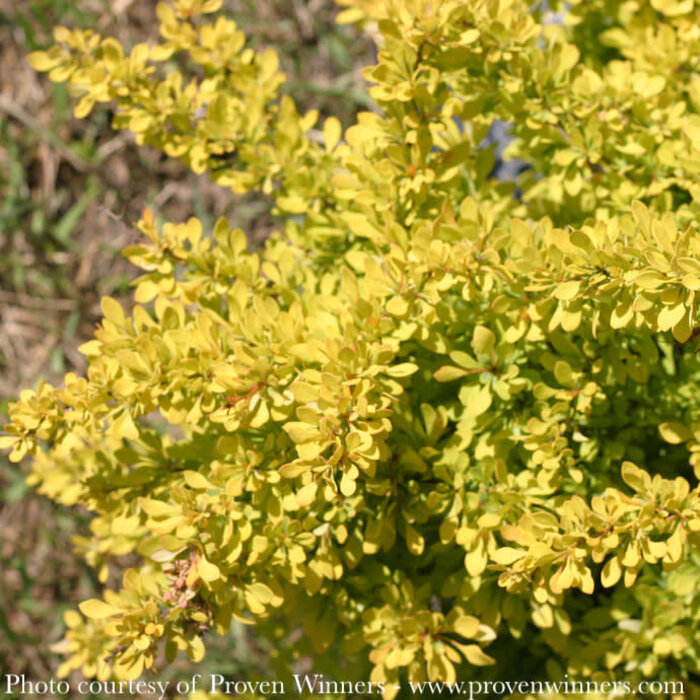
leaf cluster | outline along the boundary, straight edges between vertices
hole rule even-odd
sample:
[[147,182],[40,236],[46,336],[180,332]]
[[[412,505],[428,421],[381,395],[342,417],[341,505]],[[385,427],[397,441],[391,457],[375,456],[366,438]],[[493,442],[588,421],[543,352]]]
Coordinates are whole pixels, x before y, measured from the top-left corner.
[[[346,130],[331,116],[316,130],[317,113],[301,115],[286,95],[274,52],[253,52],[231,19],[208,17],[219,9],[219,0],[180,0],[159,6],[162,42],[126,49],[89,31],[56,30],[56,46],[31,58],[52,80],[68,82],[82,117],[101,101],[115,105],[114,124],[237,192],[259,189],[272,197],[284,225],[259,252],[249,252],[244,233],[221,219],[210,233],[196,219],[159,226],[148,210],[138,225],[144,241],[123,251],[144,272],[135,282],[135,307],[129,316],[115,300],[103,299],[104,321],[82,350],[90,362],[87,377],[23,392],[0,443],[18,460],[34,454],[32,480],[42,494],[95,511],[91,538],[78,544],[106,581],[111,557],[134,551],[142,562],[125,573],[122,588],[85,603],[69,617],[63,670],[128,680],[154,667],[162,644],[170,661],[181,651],[200,661],[209,629],[224,635],[233,620],[254,624],[277,643],[279,666],[311,652],[321,665],[330,649],[348,662],[343,674],[382,683],[390,699],[397,679],[455,680],[462,672],[486,678],[504,640],[518,649],[523,667],[552,659],[545,671],[594,678],[688,676],[700,673],[697,591],[700,537],[700,411],[697,405],[700,267],[699,4],[690,0],[574,1],[561,26],[524,0],[342,0],[339,21],[363,23],[378,41],[378,63],[364,70],[376,108]],[[513,154],[531,166],[514,184],[493,179],[494,151],[482,143],[495,119],[513,122]],[[184,55],[190,63],[192,79],[173,66]],[[168,430],[154,428],[154,414],[167,421]],[[604,21],[598,45],[588,41]]]

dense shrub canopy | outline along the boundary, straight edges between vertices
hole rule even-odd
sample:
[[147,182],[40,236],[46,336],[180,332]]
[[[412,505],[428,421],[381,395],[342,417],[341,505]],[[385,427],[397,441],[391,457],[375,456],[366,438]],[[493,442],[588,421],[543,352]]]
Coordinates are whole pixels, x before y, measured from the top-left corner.
[[[104,321],[82,350],[90,364],[85,379],[68,373],[63,389],[43,384],[20,395],[1,443],[16,461],[33,454],[31,482],[53,499],[93,510],[92,533],[77,545],[106,582],[112,556],[135,552],[141,563],[124,574],[122,587],[68,615],[63,672],[130,679],[153,667],[162,643],[171,661],[180,649],[200,661],[210,629],[224,635],[233,621],[255,622],[259,634],[274,639],[279,668],[306,654],[316,655],[315,669],[384,684],[389,699],[396,680],[515,677],[562,675],[597,679],[686,678],[699,672],[700,425],[697,292],[700,288],[700,3],[689,0],[591,0],[572,2],[561,23],[541,3],[522,0],[340,0],[339,22],[360,23],[378,42],[378,64],[364,69],[376,107],[344,131],[337,118],[298,113],[272,51],[253,52],[232,20],[215,16],[221,0],[178,0],[158,6],[162,41],[129,49],[88,31],[55,30],[56,46],[32,56],[33,66],[70,85],[80,117],[102,102],[115,106],[114,125],[239,193],[258,189],[273,198],[281,226],[257,253],[223,219],[206,232],[197,219],[160,225],[148,210],[138,225],[144,241],[123,251],[141,269],[130,314],[111,298],[103,299]],[[509,122],[514,139],[506,154],[530,165],[514,183],[495,180],[493,148],[482,143],[495,119]]]

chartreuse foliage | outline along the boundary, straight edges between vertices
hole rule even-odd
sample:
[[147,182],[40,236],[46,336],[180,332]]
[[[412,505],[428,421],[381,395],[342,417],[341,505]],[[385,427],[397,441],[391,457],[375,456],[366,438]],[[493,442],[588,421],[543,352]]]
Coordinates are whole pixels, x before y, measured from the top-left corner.
[[[158,6],[162,43],[125,50],[114,39],[58,27],[55,47],[31,57],[34,66],[70,86],[80,117],[102,102],[115,105],[114,124],[239,193],[257,189],[273,197],[282,225],[259,254],[247,251],[245,234],[220,220],[210,233],[196,220],[159,227],[148,210],[138,225],[144,240],[124,252],[142,270],[130,316],[110,297],[103,300],[104,321],[82,350],[90,362],[86,378],[68,374],[63,389],[42,384],[21,394],[2,442],[16,460],[34,454],[31,480],[42,494],[95,511],[91,536],[77,544],[105,582],[111,556],[136,552],[141,563],[125,573],[122,587],[68,615],[63,672],[130,679],[153,667],[160,648],[202,659],[208,632],[226,633],[233,619],[252,623],[275,642],[280,669],[300,655],[316,654],[318,667],[336,658],[335,677],[381,682],[389,699],[397,680],[525,677],[525,669],[592,679],[687,678],[700,672],[700,490],[699,342],[700,238],[700,3],[689,0],[589,0],[572,3],[561,25],[526,0],[341,0],[340,21],[362,23],[377,38],[378,63],[364,71],[377,107],[344,131],[337,119],[297,114],[272,51],[255,54],[229,18],[210,19],[220,0],[180,0]],[[496,118],[512,123],[511,153],[531,165],[514,184],[493,179],[494,151],[481,143]],[[190,79],[176,66],[192,66]]]

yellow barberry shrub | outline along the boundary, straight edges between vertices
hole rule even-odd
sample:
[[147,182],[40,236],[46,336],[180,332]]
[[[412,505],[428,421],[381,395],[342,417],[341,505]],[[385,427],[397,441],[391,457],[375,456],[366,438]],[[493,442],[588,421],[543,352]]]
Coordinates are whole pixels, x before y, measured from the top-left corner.
[[[32,454],[31,482],[43,495],[93,512],[91,534],[76,545],[106,582],[113,557],[129,553],[141,563],[125,572],[121,588],[82,603],[67,619],[63,673],[79,668],[88,677],[133,679],[155,666],[160,651],[202,660],[209,635],[226,633],[235,619],[273,641],[279,670],[305,655],[338,680],[366,681],[390,700],[406,682],[571,677],[591,681],[681,680],[697,694],[700,671],[700,318],[700,3],[696,0],[576,0],[568,3],[525,0],[340,0],[339,22],[357,22],[377,41],[377,64],[363,70],[375,108],[345,130],[336,118],[298,112],[272,50],[254,52],[232,20],[219,15],[221,0],[177,0],[158,6],[161,42],[125,48],[92,32],[56,28],[53,48],[31,55],[33,66],[68,86],[82,118],[101,102],[114,108],[114,125],[237,193],[259,191],[272,198],[280,224],[259,253],[248,251],[245,234],[221,219],[210,232],[197,219],[160,226],[148,210],[137,225],[144,239],[123,253],[144,272],[135,282],[133,312],[105,297],[102,324],[82,349],[89,365],[85,378],[67,374],[63,388],[43,384],[20,395],[0,443],[15,461]],[[513,182],[494,178],[494,148],[484,140],[496,120],[508,123],[513,139],[505,153],[528,166]]]

